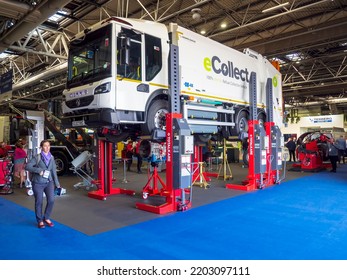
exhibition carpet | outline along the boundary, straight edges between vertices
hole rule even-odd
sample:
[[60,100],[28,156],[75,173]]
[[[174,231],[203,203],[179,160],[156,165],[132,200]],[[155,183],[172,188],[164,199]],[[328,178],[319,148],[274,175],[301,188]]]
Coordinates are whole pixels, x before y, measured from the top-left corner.
[[347,259],[347,165],[339,168],[336,174],[325,172],[282,183],[278,185],[188,210],[189,211],[160,216],[153,220],[90,236],[55,221],[55,228],[38,229],[33,222],[33,212],[0,196],[0,209],[1,239],[0,260],[117,260],[152,260],[173,260],[177,259],[186,260],[194,259],[201,260],[236,259],[247,260],[318,260],[332,260]]

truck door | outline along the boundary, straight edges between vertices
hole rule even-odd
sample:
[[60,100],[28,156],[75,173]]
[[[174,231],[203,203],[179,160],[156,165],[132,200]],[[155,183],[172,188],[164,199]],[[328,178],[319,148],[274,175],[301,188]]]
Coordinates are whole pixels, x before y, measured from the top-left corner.
[[144,86],[143,81],[143,48],[143,34],[125,28],[121,28],[117,36],[117,74],[116,97],[116,109],[120,110],[143,111],[143,105],[145,104],[148,94],[148,87]]

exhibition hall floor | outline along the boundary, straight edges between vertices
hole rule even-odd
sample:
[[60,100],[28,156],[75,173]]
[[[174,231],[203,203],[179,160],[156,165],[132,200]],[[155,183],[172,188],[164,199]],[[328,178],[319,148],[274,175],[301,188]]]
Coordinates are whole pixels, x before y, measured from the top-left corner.
[[[128,183],[121,183],[124,175],[122,166],[118,166],[115,175],[117,180],[114,186],[136,191],[135,197],[122,194],[109,196],[105,201],[87,197],[88,191],[84,189],[75,190],[73,185],[81,180],[75,174],[60,177],[62,186],[68,191],[65,195],[56,196],[54,212],[51,218],[56,225],[52,228],[38,229],[33,211],[34,197],[26,195],[25,189],[15,189],[13,194],[0,196],[1,226],[0,236],[3,241],[0,252],[0,260],[54,260],[137,259],[141,260],[154,259],[182,260],[197,259],[239,259],[262,260],[321,259],[326,260],[347,259],[347,178],[347,165],[340,165],[336,174],[324,171],[318,173],[286,172],[284,180],[280,184],[263,189],[249,192],[226,189],[225,183],[239,184],[247,176],[247,169],[241,167],[241,163],[231,163],[233,179],[225,181],[220,179],[212,178],[209,188],[193,187],[192,208],[186,211],[160,215],[140,210],[135,207],[136,202],[143,202],[141,191],[148,179],[145,169],[143,175],[132,172],[127,173]],[[166,178],[163,171],[159,176]]]

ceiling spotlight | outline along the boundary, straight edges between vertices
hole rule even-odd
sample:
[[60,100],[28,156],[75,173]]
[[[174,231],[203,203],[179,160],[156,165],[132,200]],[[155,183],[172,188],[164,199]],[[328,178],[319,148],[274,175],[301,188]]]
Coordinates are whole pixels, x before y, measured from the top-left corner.
[[201,13],[200,15],[201,9],[199,8],[195,8],[191,10],[192,14],[192,18],[195,20],[199,20],[201,17]]

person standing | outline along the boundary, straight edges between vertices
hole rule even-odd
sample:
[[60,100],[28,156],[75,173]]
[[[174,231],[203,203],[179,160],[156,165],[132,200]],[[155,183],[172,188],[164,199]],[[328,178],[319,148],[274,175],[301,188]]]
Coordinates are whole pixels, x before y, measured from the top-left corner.
[[295,137],[293,137],[293,141],[297,147],[297,138]]
[[14,176],[20,179],[19,187],[22,188],[25,182],[25,170],[24,168],[27,155],[26,151],[24,149],[21,141],[17,141],[15,145],[14,158],[13,156],[14,164]]
[[[57,174],[55,161],[54,158],[50,152],[50,143],[47,139],[40,142],[41,153],[37,155],[32,157],[26,166],[26,170],[32,173],[32,180],[33,189],[35,200],[35,211],[36,219],[38,224],[38,228],[45,228],[45,223],[50,227],[54,226],[53,222],[50,219],[54,204],[54,191],[55,187],[60,188],[60,185]],[[46,196],[46,206],[43,214],[43,192]]]
[[71,129],[69,133],[69,141],[70,141],[75,144],[76,144],[77,139],[78,137],[77,133],[75,129]]
[[337,141],[335,141],[332,137],[328,143],[328,153],[330,161],[331,161],[332,169],[330,172],[332,172],[336,173],[338,158],[339,145]]
[[7,142],[0,142],[0,158],[6,158],[8,155],[8,151],[12,148],[5,143]]
[[126,150],[127,166],[127,171],[131,171],[132,160],[133,154],[133,141],[131,140],[129,140],[126,146]]
[[140,153],[140,150],[141,140],[137,140],[134,151],[136,152],[134,153],[137,158],[137,173],[141,174],[142,173],[141,169],[142,165],[142,157]]
[[340,148],[338,152],[338,162],[341,163],[345,164],[345,158],[344,158],[346,150],[346,140],[345,140],[343,135],[340,135],[340,138],[335,141],[338,143],[338,144]]
[[288,142],[284,145],[288,148],[289,154],[289,162],[293,161],[292,160],[292,158],[294,162],[296,161],[295,152],[296,148],[296,144],[292,138],[288,138]]

